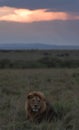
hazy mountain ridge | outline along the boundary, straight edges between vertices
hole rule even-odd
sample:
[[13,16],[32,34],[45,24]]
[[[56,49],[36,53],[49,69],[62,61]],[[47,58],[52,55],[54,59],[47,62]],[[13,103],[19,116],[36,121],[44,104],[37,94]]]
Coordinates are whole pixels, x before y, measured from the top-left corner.
[[43,49],[41,50],[46,49],[69,49],[67,50],[72,49],[77,49],[78,51],[79,47],[78,45],[52,45],[48,44],[36,43],[28,43],[30,44],[21,43],[23,44],[19,43],[21,44],[18,43],[14,44],[16,43],[9,44],[11,43],[6,44],[8,43],[4,44],[0,44],[0,50],[23,50],[27,49],[25,50],[30,49]]

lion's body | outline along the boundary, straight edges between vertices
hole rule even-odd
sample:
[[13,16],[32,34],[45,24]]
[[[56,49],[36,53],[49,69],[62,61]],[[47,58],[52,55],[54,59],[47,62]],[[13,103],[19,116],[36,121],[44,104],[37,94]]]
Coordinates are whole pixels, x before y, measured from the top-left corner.
[[[55,119],[56,119],[57,115],[53,107],[46,99],[43,93],[34,91],[35,92],[30,92],[32,93],[28,94],[27,102],[25,103],[25,107],[27,114],[27,118],[31,121],[36,122],[40,122],[44,120],[46,120],[50,122],[51,121]],[[40,101],[38,100],[36,99],[40,99]],[[33,106],[35,105],[38,107]]]

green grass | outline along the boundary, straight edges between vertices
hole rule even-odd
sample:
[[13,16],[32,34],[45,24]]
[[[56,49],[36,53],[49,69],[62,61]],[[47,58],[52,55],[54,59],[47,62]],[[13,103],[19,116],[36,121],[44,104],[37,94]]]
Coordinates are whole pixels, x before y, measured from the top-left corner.
[[[64,68],[66,69],[12,69],[14,70],[6,69],[0,70],[0,130],[79,130],[79,68],[75,69],[68,69]],[[51,123],[43,122],[42,123],[38,125],[30,122],[26,120],[26,115],[24,107],[25,102],[27,93],[33,90],[38,90],[44,92],[44,93],[48,99],[59,113],[60,118],[61,117],[61,113],[63,114],[63,118]]]

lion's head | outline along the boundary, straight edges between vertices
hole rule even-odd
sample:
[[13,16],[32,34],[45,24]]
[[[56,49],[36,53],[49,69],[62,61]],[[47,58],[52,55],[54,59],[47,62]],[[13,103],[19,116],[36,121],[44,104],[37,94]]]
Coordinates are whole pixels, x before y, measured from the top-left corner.
[[27,106],[28,108],[27,109],[32,112],[35,113],[42,113],[46,108],[46,102],[44,94],[42,92],[32,91],[34,92],[30,92],[27,96]]
[[25,108],[27,116],[27,119],[31,120],[29,121],[41,122],[43,120],[51,121],[51,120],[55,118],[53,117],[57,117],[57,114],[53,107],[51,105],[46,98],[42,92],[37,91],[33,91],[31,92],[27,95],[27,99],[25,104]]

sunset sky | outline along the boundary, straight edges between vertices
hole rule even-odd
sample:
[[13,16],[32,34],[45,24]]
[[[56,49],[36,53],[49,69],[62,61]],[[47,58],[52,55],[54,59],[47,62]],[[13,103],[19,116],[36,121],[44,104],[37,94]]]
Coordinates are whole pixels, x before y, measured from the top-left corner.
[[3,43],[42,43],[58,45],[79,45],[79,0],[0,0],[0,44]]

